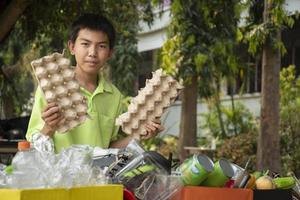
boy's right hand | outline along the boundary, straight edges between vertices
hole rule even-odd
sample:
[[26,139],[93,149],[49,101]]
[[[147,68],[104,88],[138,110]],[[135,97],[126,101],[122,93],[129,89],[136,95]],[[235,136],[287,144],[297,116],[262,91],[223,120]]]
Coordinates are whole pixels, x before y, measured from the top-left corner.
[[58,126],[58,124],[62,122],[63,120],[63,115],[62,115],[58,106],[56,103],[49,103],[46,107],[42,113],[42,119],[44,120],[45,124],[42,130],[41,131],[43,134],[48,136],[51,137],[53,136]]

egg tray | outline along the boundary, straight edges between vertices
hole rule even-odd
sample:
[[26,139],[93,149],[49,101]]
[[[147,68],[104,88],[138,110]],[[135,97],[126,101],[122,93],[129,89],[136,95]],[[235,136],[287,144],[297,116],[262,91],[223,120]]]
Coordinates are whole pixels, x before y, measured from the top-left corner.
[[80,93],[80,86],[75,77],[75,73],[73,69],[70,64],[70,60],[64,57],[63,54],[53,53],[53,54],[45,56],[39,59],[31,61],[32,68],[45,97],[47,103],[55,102],[57,103],[64,118],[59,122],[57,131],[60,133],[64,133],[73,128],[84,122],[88,118],[87,111],[88,110],[86,98]]
[[162,69],[159,69],[154,72],[152,77],[150,80],[146,80],[146,84],[144,88],[140,90],[137,96],[132,99],[127,112],[120,115],[116,120],[116,125],[121,126],[123,131],[127,134],[133,135],[138,140],[145,130],[145,125],[155,119],[161,117],[165,109],[166,109],[174,102],[180,91],[184,87],[172,77],[164,73]]

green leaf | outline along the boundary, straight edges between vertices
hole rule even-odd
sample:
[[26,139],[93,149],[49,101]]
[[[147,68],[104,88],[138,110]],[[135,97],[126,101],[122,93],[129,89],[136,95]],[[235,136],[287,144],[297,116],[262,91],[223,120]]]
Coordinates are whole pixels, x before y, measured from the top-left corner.
[[208,58],[207,55],[201,54],[203,53],[199,53],[195,56],[194,61],[196,68],[196,72],[199,73],[200,73],[200,70],[201,72],[203,66],[207,61]]

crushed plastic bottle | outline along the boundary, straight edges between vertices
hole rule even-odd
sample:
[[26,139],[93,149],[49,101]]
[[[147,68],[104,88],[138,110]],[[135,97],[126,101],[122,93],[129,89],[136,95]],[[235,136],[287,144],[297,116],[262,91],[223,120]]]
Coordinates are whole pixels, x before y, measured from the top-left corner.
[[86,145],[74,145],[66,149],[64,149],[58,154],[50,152],[40,151],[36,149],[27,142],[23,142],[19,143],[19,150],[12,161],[10,174],[6,174],[6,187],[11,188],[25,189],[40,188],[50,188],[59,187],[68,188],[76,186],[81,186],[105,184],[109,183],[109,179],[105,175],[102,169],[97,169],[92,166],[92,160],[93,148]]
[[45,135],[41,133],[34,133],[32,137],[32,144],[33,148],[34,148],[39,151],[42,152],[50,153],[54,153],[54,144],[53,139],[48,136]]
[[31,146],[30,142],[26,141],[20,141],[22,142],[18,142],[18,151],[12,161],[11,165],[13,169],[11,174],[7,175],[7,186],[10,188],[41,188],[45,186],[45,178],[44,173],[39,170],[39,166],[43,164],[39,158],[42,155],[33,148],[31,148]]
[[5,171],[6,166],[5,165],[0,163],[0,188],[2,188],[6,187],[6,175],[4,169]]

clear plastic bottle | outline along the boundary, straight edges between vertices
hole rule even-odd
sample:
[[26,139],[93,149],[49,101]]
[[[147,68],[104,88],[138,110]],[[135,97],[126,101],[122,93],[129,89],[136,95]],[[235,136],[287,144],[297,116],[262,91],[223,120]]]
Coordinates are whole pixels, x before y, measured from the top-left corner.
[[6,166],[0,163],[0,188],[2,188],[6,187],[6,175],[4,171],[4,170]]
[[18,151],[14,157],[12,161],[12,165],[17,169],[24,169],[28,167],[28,163],[30,163],[34,162],[35,158],[34,153],[35,155],[35,153],[31,147],[31,143],[27,141],[21,141],[19,142],[18,143]]
[[39,159],[39,153],[33,148],[31,148],[31,143],[27,141],[22,141],[18,142],[18,151],[14,157],[11,164],[13,169],[12,173],[9,175],[7,179],[8,187],[13,188],[38,188],[43,186],[43,176],[38,169],[40,164]]

